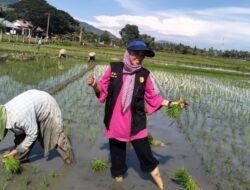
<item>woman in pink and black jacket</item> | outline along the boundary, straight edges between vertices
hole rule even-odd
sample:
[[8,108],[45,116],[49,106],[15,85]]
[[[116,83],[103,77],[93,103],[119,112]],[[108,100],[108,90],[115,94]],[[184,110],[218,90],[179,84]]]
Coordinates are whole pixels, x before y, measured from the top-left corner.
[[148,115],[151,114],[158,110],[162,106],[169,106],[175,104],[180,104],[182,108],[185,107],[185,102],[179,101],[174,102],[166,100],[156,93],[153,81],[148,70],[142,67],[142,62],[146,56],[150,57],[154,57],[155,53],[145,44],[143,40],[138,39],[134,39],[128,42],[127,49],[124,55],[123,62],[110,63],[110,65],[102,77],[100,81],[96,81],[94,74],[87,78],[87,85],[92,86],[100,102],[105,102],[105,111],[104,122],[105,126],[104,133],[108,137],[109,141],[111,161],[111,175],[118,181],[123,181],[123,177],[127,170],[126,159],[126,143],[131,142],[139,160],[142,171],[150,173],[153,178],[160,189],[163,189],[163,184],[158,165],[159,161],[153,156],[147,136],[148,136],[148,132],[146,128],[146,123],[145,102]]

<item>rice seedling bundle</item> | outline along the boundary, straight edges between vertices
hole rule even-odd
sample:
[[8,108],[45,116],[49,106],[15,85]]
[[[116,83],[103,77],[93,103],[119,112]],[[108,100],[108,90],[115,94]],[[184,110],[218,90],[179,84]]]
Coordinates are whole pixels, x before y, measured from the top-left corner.
[[188,173],[184,168],[179,168],[181,169],[177,169],[174,173],[174,178],[175,178],[174,180],[176,181],[184,187],[183,190],[200,190],[200,189],[196,182]]
[[150,144],[152,143],[154,139],[151,133],[148,133],[148,140]]
[[158,140],[154,139],[151,133],[149,133],[148,136],[148,140],[150,144],[150,145],[155,146],[161,146],[162,147],[166,145],[162,142]]
[[174,119],[178,117],[179,116],[181,112],[181,108],[180,104],[176,104],[169,106],[166,111],[166,115],[171,118],[175,118]]
[[4,159],[2,160],[4,164],[6,172],[8,173],[12,173],[16,174],[16,173],[20,172],[21,168],[21,164],[20,161],[14,158],[10,157],[4,157],[6,158],[2,158]]
[[91,167],[94,172],[97,172],[106,170],[108,167],[108,162],[105,160],[100,159],[96,159],[92,161],[91,162]]

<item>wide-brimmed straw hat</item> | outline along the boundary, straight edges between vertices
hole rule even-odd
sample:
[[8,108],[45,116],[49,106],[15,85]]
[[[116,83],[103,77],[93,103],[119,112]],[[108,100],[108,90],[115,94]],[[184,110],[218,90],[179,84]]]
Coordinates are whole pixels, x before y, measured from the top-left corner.
[[129,41],[127,45],[127,50],[130,51],[143,51],[145,54],[145,56],[150,57],[154,57],[155,55],[154,51],[149,47],[147,46],[143,40],[139,39],[133,39]]

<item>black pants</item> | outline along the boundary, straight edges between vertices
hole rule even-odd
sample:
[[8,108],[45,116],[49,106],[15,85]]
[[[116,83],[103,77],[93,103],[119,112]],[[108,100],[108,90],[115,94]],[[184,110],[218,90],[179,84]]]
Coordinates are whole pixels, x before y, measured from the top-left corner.
[[[111,162],[112,166],[111,167],[111,173],[113,177],[124,175],[128,169],[126,163],[126,142],[122,142],[115,139],[109,139],[110,150]],[[150,172],[154,170],[160,162],[157,159],[153,157],[150,145],[148,141],[148,137],[132,141],[131,142],[133,146],[137,156],[140,162],[140,167],[143,172]]]

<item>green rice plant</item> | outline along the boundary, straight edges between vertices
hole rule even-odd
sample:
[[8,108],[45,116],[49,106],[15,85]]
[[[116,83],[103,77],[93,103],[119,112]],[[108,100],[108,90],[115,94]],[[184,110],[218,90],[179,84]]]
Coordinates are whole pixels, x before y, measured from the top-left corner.
[[29,186],[31,183],[31,178],[30,180],[29,176],[25,176],[22,182],[23,185],[25,186]]
[[40,170],[37,166],[33,166],[32,169],[32,174],[37,174],[41,171]]
[[96,160],[92,160],[91,163],[91,168],[94,172],[98,172],[106,170],[108,167],[108,161],[101,159],[94,159]]
[[166,111],[166,115],[171,118],[175,119],[180,115],[181,111],[181,109],[180,104],[176,104],[169,106]]
[[94,145],[96,141],[97,137],[97,129],[95,128],[90,128],[89,133],[89,139],[91,144]]
[[51,171],[49,174],[50,177],[54,178],[58,176],[59,174],[55,171]]
[[205,147],[206,147],[206,151],[208,151],[210,148],[212,144],[212,137],[210,134],[207,139]]
[[5,167],[5,171],[8,173],[12,173],[15,174],[20,172],[21,170],[21,165],[20,161],[14,158],[10,157],[5,157],[4,156],[3,161]]
[[42,179],[41,186],[45,188],[46,188],[50,185],[48,180],[46,176],[45,175]]
[[91,128],[91,124],[90,113],[88,118],[87,116],[87,128],[90,129]]
[[151,143],[152,146],[164,146],[164,145],[161,141],[157,140],[154,139]]
[[7,190],[7,183],[3,183],[5,184],[0,184],[0,190]]
[[77,132],[76,137],[77,137],[77,141],[79,144],[83,141],[84,137],[84,127],[80,125],[82,124],[80,123],[77,124],[77,130],[76,128]]
[[69,138],[72,137],[72,129],[71,125],[69,121],[65,121],[67,122],[64,122],[64,130],[68,138],[69,136]]
[[185,125],[188,127],[190,127],[190,113],[191,112],[187,111],[185,113]]
[[187,170],[183,168],[178,168],[180,169],[175,170],[174,175],[174,181],[175,181],[181,185],[183,186],[183,190],[200,190],[200,189],[195,180],[188,174]]
[[10,173],[6,173],[8,174],[4,177],[4,181],[9,182],[7,181],[12,181],[14,178],[14,174]]
[[148,140],[150,144],[150,145],[155,146],[164,146],[166,145],[162,142],[158,140],[154,139],[151,133],[148,133]]
[[148,140],[150,144],[151,144],[154,139],[151,133],[148,133]]

